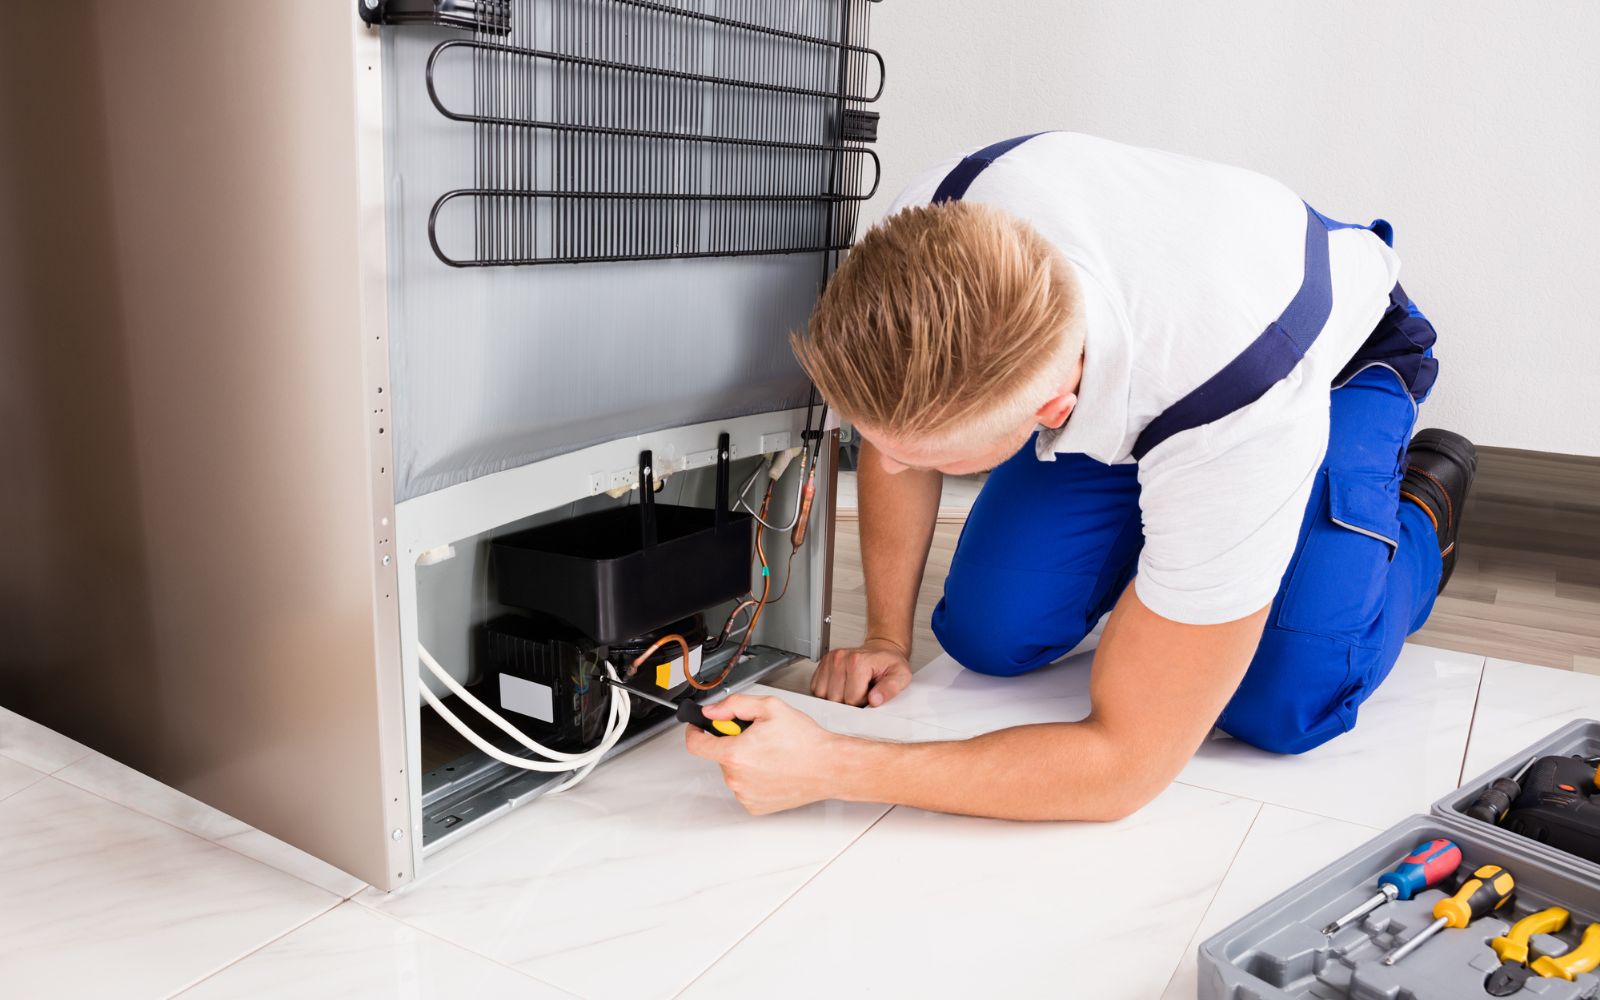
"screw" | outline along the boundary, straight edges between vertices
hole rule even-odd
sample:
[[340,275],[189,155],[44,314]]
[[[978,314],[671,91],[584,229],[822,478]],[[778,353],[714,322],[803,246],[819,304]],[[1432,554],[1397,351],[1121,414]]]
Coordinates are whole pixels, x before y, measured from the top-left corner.
[[382,565],[387,566],[391,563],[391,559],[390,555],[386,554],[381,558]]
[[380,0],[364,0],[364,4],[368,10],[375,10],[378,8]]
[[394,841],[398,842],[404,839],[404,833],[402,829],[397,828],[392,831],[391,836]]
[[824,624],[831,624],[832,618],[831,620],[831,615],[826,615],[823,620]]
[[647,476],[651,474],[652,470],[651,466],[647,466],[643,469],[643,473]]

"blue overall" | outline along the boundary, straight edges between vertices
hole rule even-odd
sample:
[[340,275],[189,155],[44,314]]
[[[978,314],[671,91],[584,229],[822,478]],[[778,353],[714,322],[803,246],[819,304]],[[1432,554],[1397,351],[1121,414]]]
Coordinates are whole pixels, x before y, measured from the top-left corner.
[[[1398,495],[1416,412],[1436,378],[1433,328],[1397,285],[1387,312],[1332,386],[1328,449],[1308,501],[1292,559],[1272,604],[1261,642],[1239,687],[1217,722],[1224,731],[1265,750],[1302,753],[1352,728],[1360,706],[1389,674],[1406,636],[1421,626],[1431,611],[1442,571],[1437,536],[1427,513]],[[1117,601],[1133,578],[1143,540],[1136,464],[1105,465],[1080,454],[1059,454],[1054,462],[1038,461],[1031,443],[990,474],[966,522],[932,626],[944,649],[969,670],[1006,677],[1048,665],[1076,646]],[[1331,308],[1327,233],[1339,224],[1308,208],[1305,283],[1281,315],[1241,355],[1154,420],[1135,442],[1135,459],[1178,432],[1219,419],[1257,399],[1295,367],[1323,327]],[[985,165],[1027,136],[974,153],[944,179],[933,200],[958,199]],[[1389,225],[1380,220],[1367,227],[1392,243]]]

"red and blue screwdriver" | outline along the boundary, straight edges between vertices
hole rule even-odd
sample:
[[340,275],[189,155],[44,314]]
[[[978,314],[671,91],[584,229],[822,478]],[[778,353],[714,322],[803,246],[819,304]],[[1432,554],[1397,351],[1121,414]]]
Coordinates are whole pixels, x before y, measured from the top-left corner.
[[1323,933],[1329,936],[1384,904],[1396,900],[1410,900],[1419,892],[1435,886],[1453,874],[1463,860],[1460,848],[1450,840],[1439,838],[1420,844],[1397,865],[1395,869],[1378,877],[1379,891],[1359,906],[1323,928]]

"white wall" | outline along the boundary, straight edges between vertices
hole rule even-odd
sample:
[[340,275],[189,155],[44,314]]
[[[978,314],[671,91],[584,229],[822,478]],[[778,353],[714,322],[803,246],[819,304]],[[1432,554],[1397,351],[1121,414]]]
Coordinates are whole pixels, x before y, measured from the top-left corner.
[[888,0],[874,7],[873,41],[889,64],[879,144],[886,176],[863,219],[876,219],[909,176],[940,158],[1008,136],[1050,128],[1073,129],[1232,163],[1277,176],[1323,212],[1348,221],[1383,216],[1395,224],[1405,287],[1440,329],[1441,378],[1422,423],[1455,428],[1483,444],[1600,456],[1600,318],[1600,4],[1573,2],[1284,3],[1279,0],[1180,3],[1029,0]]

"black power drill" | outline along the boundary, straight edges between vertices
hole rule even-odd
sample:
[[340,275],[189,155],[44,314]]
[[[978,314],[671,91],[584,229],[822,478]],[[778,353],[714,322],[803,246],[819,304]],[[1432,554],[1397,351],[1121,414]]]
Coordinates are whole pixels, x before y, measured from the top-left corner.
[[1590,861],[1600,862],[1600,792],[1596,786],[1596,766],[1578,757],[1547,756],[1535,759],[1524,771],[1520,780],[1501,778],[1492,783],[1466,811],[1469,817],[1497,824],[1506,829]]

